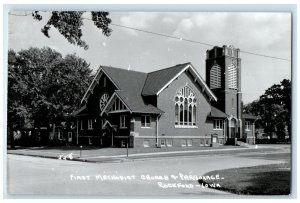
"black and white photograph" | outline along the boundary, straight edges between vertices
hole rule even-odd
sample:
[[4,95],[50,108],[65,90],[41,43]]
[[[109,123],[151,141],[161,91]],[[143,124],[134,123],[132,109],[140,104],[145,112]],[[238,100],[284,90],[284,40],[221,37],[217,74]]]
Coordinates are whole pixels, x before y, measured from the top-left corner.
[[224,10],[192,9],[171,9],[166,11],[149,9],[113,9],[103,6],[84,9],[79,6],[52,9],[27,6],[23,8],[8,8],[7,21],[6,80],[7,93],[6,102],[5,144],[6,180],[4,187],[8,198],[36,197],[43,198],[63,197],[124,198],[185,198],[222,197],[236,198],[271,197],[290,198],[292,193],[292,146],[295,134],[292,129],[292,84],[293,24],[294,18],[292,6],[277,6],[276,12],[271,9],[249,10],[228,7]]

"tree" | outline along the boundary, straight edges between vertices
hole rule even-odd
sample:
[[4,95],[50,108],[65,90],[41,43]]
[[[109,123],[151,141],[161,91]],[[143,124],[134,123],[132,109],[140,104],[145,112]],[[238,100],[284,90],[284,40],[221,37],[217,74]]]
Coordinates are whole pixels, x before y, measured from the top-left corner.
[[68,55],[63,58],[61,54],[49,48],[30,48],[27,50],[23,50],[17,53],[12,50],[9,51],[8,58],[8,121],[10,132],[12,128],[48,126],[49,123],[54,123],[62,119],[65,114],[69,114],[78,108],[82,96],[86,90],[91,80],[91,70],[85,60],[78,57],[74,54]]
[[259,99],[254,101],[251,103],[244,106],[244,112],[249,113],[260,116],[261,120],[257,122],[258,125],[265,128],[265,132],[269,133],[276,132],[279,137],[283,138],[285,134],[286,128],[287,126],[287,130],[290,136],[291,134],[291,81],[287,79],[283,79],[279,84],[275,84],[268,88],[263,95],[261,95]]
[[[69,43],[77,45],[85,49],[89,49],[87,43],[81,39],[82,33],[81,27],[83,24],[83,19],[82,15],[86,12],[78,11],[52,11],[51,16],[47,23],[41,30],[44,35],[49,38],[49,31],[52,26],[58,30],[68,41]],[[109,12],[95,12],[91,12],[91,19],[96,27],[102,30],[102,33],[106,36],[110,36],[112,30],[108,27],[112,20],[108,18]],[[34,19],[39,21],[43,18],[39,11],[31,12]]]

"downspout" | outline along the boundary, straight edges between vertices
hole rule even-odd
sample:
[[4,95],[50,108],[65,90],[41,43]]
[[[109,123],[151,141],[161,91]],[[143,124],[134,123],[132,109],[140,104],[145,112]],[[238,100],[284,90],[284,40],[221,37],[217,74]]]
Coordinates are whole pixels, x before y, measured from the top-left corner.
[[114,129],[112,127],[112,143],[111,147],[115,146],[114,145],[113,133]]
[[77,119],[77,125],[76,126],[77,130],[76,128],[77,134],[77,146],[78,144],[78,138],[79,136],[78,131],[79,133],[78,126],[79,122],[78,121],[78,117]]
[[239,122],[239,130],[240,138],[242,138],[243,127],[242,120],[242,108],[243,108],[241,104],[240,98],[241,90],[241,77],[240,79],[241,73],[241,68],[238,66],[240,66],[239,61],[239,51],[241,50],[237,49],[236,48],[236,52],[237,68],[237,84],[238,86],[237,91],[238,89],[237,96],[237,118]]
[[240,123],[239,121],[240,125],[240,138],[242,138],[242,129],[243,123],[242,119],[239,119]]
[[160,113],[157,117],[156,124],[156,147],[159,147],[158,138],[158,128],[159,118],[161,115]]
[[226,117],[223,121],[223,133],[224,141],[224,145],[226,142],[226,131],[225,133],[226,129],[226,119],[227,119]]

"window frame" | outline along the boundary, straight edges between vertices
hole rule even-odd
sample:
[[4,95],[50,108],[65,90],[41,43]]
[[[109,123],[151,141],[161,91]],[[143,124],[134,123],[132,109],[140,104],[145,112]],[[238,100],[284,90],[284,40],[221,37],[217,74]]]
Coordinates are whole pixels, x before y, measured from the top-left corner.
[[216,89],[221,88],[222,83],[221,82],[221,67],[219,65],[215,64],[211,67],[210,72],[210,88],[212,89]]
[[[71,142],[73,138],[73,132],[68,132],[68,141]],[[71,135],[71,136],[70,137],[70,135]]]
[[127,129],[126,122],[126,117],[128,116],[124,115],[121,115],[120,118],[120,129]]
[[205,141],[204,146],[209,146],[210,145],[209,140],[208,138],[205,138]]
[[93,119],[88,119],[88,130],[93,130]]
[[168,147],[172,147],[173,145],[173,139],[167,139],[166,142],[166,146]]
[[228,88],[231,89],[237,89],[238,85],[237,82],[238,84],[237,78],[238,80],[237,76],[238,78],[237,73],[238,75],[237,70],[237,69],[236,65],[232,63],[232,65],[231,63],[228,67]]
[[199,145],[200,147],[205,146],[205,138],[200,138],[199,143],[200,141]]
[[175,128],[198,128],[197,123],[197,104],[198,100],[196,95],[190,86],[187,85],[177,90],[176,94],[174,98],[174,106]]
[[118,98],[117,97],[111,106],[109,110],[111,112],[115,112],[126,111],[128,110],[126,106],[123,102],[123,101]]
[[187,140],[185,139],[181,139],[181,147],[187,147]]
[[144,139],[143,142],[143,146],[147,148],[148,147],[150,147],[150,141],[148,139]]
[[[149,115],[142,115],[141,118],[141,128],[151,128],[151,116]],[[149,123],[147,123],[147,118],[149,118]],[[143,126],[143,119],[145,121]],[[149,126],[146,125],[149,124]]]
[[249,121],[245,121],[245,131],[251,131],[251,122]]
[[58,131],[57,134],[58,140],[63,140],[63,132]]
[[123,139],[122,139],[120,143],[121,147],[126,147],[127,143],[127,141]]
[[83,125],[83,120],[80,120],[80,130],[84,130]]
[[103,79],[103,87],[105,88],[107,84],[107,80],[105,76]]
[[221,119],[214,119],[213,122],[213,130],[224,130],[224,121]]
[[160,139],[160,147],[166,147],[166,139]]
[[188,147],[192,147],[193,146],[192,139],[187,139],[186,142],[186,146]]

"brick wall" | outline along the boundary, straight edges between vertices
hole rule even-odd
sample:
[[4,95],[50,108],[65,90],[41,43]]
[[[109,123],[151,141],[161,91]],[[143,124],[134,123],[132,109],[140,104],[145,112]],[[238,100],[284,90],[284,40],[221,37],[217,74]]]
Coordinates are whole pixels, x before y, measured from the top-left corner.
[[[187,137],[183,138],[173,138],[161,137],[158,139],[159,147],[163,148],[163,147],[206,147],[210,146],[211,142],[211,137],[207,136],[206,137],[198,138],[191,138]],[[137,148],[141,148],[146,147],[145,144],[147,144],[147,147],[154,148],[156,147],[156,138],[147,138],[135,137],[134,140],[134,147]],[[218,141],[221,145],[225,143],[225,141],[223,137],[218,137]],[[164,145],[162,146],[161,144],[163,139],[164,143]],[[171,146],[167,145],[170,144],[171,142]]]
[[[159,120],[159,130],[158,132],[159,136],[210,136],[213,131],[213,126],[212,122],[207,121],[207,115],[211,112],[211,107],[207,97],[201,92],[201,87],[195,83],[191,75],[187,72],[183,73],[176,79],[165,89],[160,93],[157,100],[158,108],[162,109],[165,113],[161,117]],[[197,99],[197,107],[196,124],[198,128],[175,128],[175,106],[174,99],[176,94],[183,86],[187,85],[195,92]]]
[[151,118],[150,128],[147,128],[141,127],[141,117],[143,114],[139,115],[135,115],[134,117],[135,119],[134,126],[134,130],[136,134],[134,135],[139,136],[149,136],[156,137],[156,115],[152,115]]

